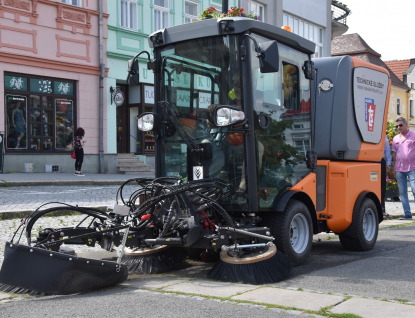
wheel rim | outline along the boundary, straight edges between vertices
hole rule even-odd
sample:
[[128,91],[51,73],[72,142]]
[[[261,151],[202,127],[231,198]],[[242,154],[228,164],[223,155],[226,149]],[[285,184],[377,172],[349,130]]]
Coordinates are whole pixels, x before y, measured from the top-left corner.
[[309,228],[307,218],[302,214],[296,214],[292,220],[291,225],[291,236],[290,238],[292,247],[295,252],[299,254],[305,251],[308,245],[309,237]]
[[376,219],[375,212],[370,208],[365,211],[363,218],[363,233],[366,240],[370,241],[374,238],[376,231]]

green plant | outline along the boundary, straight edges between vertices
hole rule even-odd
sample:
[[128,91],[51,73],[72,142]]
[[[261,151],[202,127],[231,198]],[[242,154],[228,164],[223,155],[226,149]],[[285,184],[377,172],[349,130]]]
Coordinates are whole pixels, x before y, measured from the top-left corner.
[[203,11],[199,18],[194,20],[195,21],[199,21],[204,19],[213,18],[235,17],[243,17],[250,18],[256,20],[260,20],[260,16],[255,12],[251,11],[249,13],[245,13],[244,9],[243,8],[233,7],[226,13],[219,14],[215,8],[214,7],[210,7]]
[[219,14],[214,7],[210,7],[205,10],[204,10],[199,18],[194,20],[195,21],[199,21],[203,19],[210,18],[219,18],[220,16]]
[[398,185],[395,176],[395,172],[392,167],[391,170],[387,173],[386,180],[386,190],[400,191],[399,190]]
[[10,183],[4,180],[0,180],[0,187],[9,187],[10,185]]

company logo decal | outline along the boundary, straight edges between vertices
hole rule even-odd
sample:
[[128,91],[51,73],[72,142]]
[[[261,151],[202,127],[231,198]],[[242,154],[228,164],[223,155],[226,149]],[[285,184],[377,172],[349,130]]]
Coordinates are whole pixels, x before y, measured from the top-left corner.
[[369,132],[373,132],[374,128],[375,114],[376,106],[374,103],[374,99],[365,98],[365,120],[367,123],[368,130]]

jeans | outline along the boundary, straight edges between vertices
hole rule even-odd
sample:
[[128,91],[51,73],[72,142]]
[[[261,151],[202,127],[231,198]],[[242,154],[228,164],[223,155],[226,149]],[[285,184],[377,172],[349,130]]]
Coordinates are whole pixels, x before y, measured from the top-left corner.
[[396,172],[396,176],[399,189],[399,194],[403,207],[405,216],[410,217],[412,217],[408,196],[408,189],[407,180],[409,176],[409,180],[412,192],[415,199],[415,169],[408,172]]

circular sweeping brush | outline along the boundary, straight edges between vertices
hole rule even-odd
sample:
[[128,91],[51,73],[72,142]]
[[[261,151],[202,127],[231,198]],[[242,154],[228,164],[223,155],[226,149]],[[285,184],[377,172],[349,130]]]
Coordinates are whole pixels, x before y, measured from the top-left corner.
[[282,253],[277,251],[277,250],[274,244],[265,251],[259,251],[253,254],[245,254],[241,257],[235,257],[231,255],[225,250],[221,251],[220,259],[209,272],[207,275],[208,278],[227,282],[239,282],[256,285],[270,283],[280,281],[286,278],[290,275],[293,266],[289,259]]
[[126,265],[129,271],[141,274],[151,274],[162,273],[181,268],[186,266],[185,260],[187,256],[187,251],[185,248],[163,245],[159,245],[149,248],[137,248],[131,249],[126,247],[121,262]]

